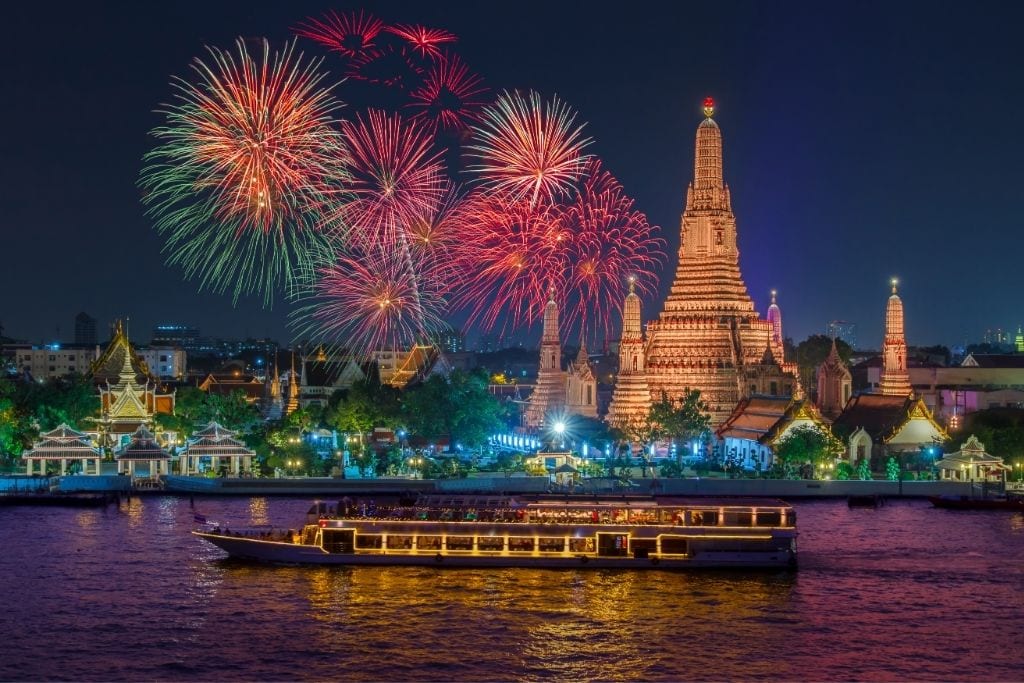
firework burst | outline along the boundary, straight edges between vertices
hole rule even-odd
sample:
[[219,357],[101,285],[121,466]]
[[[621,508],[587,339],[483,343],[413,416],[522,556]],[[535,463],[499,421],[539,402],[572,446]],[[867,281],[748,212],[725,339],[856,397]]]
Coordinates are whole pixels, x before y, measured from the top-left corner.
[[443,29],[434,29],[417,25],[398,24],[387,28],[386,30],[403,39],[423,58],[437,58],[441,57],[440,45],[453,42],[457,39],[455,35]]
[[503,193],[476,194],[472,199],[472,223],[475,227],[466,235],[467,245],[461,265],[463,277],[453,296],[453,306],[469,311],[468,324],[478,323],[486,330],[492,330],[501,319],[503,330],[531,324],[541,317],[552,287],[559,292],[564,286],[564,253],[566,240],[552,210],[542,205],[532,206],[528,202]]
[[210,61],[194,60],[196,83],[175,79],[177,101],[163,110],[168,123],[151,131],[162,144],[146,155],[140,183],[157,230],[166,236],[170,263],[182,265],[188,277],[198,277],[203,287],[240,294],[259,290],[268,304],[281,281],[291,285],[294,268],[322,246],[322,238],[312,227],[322,202],[325,183],[338,183],[345,178],[346,153],[340,131],[335,128],[334,112],[342,105],[323,84],[318,61],[303,63],[302,56],[294,54],[294,42],[278,53],[263,40],[262,58],[252,57],[239,39],[236,54],[209,47]]
[[363,243],[382,242],[392,243],[399,237],[404,226],[418,217],[434,215],[444,190],[444,167],[439,154],[433,150],[433,137],[423,126],[411,121],[404,121],[397,115],[390,116],[379,110],[370,110],[366,116],[342,123],[342,130],[347,140],[351,162],[349,169],[350,177],[337,208],[327,216],[328,223],[352,230],[351,235]]
[[462,196],[458,189],[448,184],[441,199],[430,211],[414,214],[404,225],[404,237],[412,262],[419,264],[419,270],[434,282],[441,283],[445,292],[459,279],[462,264],[467,263],[468,236],[476,225],[472,213],[473,205]]
[[607,334],[627,291],[628,283],[632,278],[641,292],[651,294],[656,283],[654,271],[664,256],[661,250],[665,242],[654,235],[658,229],[649,224],[644,214],[635,208],[633,200],[626,196],[615,178],[601,169],[599,162],[591,159],[575,200],[559,210],[559,222],[562,226],[562,235],[567,238],[565,256],[566,277],[562,323],[567,329],[579,324],[583,335],[594,332]]
[[406,106],[416,110],[413,118],[421,118],[432,121],[435,126],[458,130],[466,128],[470,123],[479,119],[479,108],[486,104],[484,95],[488,91],[482,84],[482,79],[470,71],[457,55],[439,55],[435,63],[428,69],[423,85],[410,92],[411,102]]
[[319,269],[312,293],[312,302],[293,315],[293,325],[301,337],[307,335],[347,348],[351,353],[364,358],[372,357],[374,352],[387,349],[408,349],[411,345],[424,342],[443,326],[444,301],[433,282],[417,271],[406,253],[380,245],[340,255],[334,263]]
[[405,47],[388,44],[380,48],[374,48],[353,59],[347,72],[348,77],[369,83],[405,89],[415,87],[422,83],[424,70],[420,63]]
[[583,151],[591,140],[582,136],[583,124],[575,125],[576,113],[556,97],[545,103],[537,92],[531,91],[525,97],[517,92],[504,92],[495,104],[485,109],[480,123],[474,127],[472,144],[468,148],[468,154],[479,161],[469,167],[478,174],[482,183],[489,187],[508,193],[515,198],[528,198],[532,206],[542,200],[551,201],[569,192],[573,184],[579,180],[588,156]]
[[349,58],[365,57],[375,47],[375,40],[384,28],[383,22],[364,12],[341,14],[331,11],[321,19],[308,19],[293,29],[297,35],[311,39]]

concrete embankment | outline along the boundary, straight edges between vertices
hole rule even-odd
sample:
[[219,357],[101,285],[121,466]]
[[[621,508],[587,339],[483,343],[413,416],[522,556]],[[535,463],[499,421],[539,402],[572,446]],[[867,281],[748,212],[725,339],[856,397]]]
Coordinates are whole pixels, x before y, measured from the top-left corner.
[[[178,495],[297,496],[331,496],[351,494],[469,493],[520,494],[541,494],[547,492],[610,495],[751,496],[789,499],[810,498],[846,498],[854,496],[909,497],[976,495],[983,493],[979,484],[963,482],[938,481],[842,481],[681,478],[634,479],[627,487],[615,478],[585,478],[570,490],[553,487],[549,479],[542,476],[480,476],[463,479],[426,480],[397,478],[359,479],[312,478],[252,479],[186,477],[172,475],[165,478],[162,489],[134,492]],[[10,481],[0,482],[0,490],[25,492],[58,491],[64,493],[81,492],[128,493],[131,489],[130,478],[125,476],[71,476],[60,477],[10,477]],[[998,486],[989,485],[988,494],[996,493]]]

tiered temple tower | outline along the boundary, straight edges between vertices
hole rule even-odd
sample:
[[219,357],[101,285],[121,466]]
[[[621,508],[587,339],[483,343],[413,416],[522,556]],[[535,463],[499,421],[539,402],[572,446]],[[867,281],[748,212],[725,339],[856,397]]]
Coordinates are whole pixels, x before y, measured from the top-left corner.
[[624,428],[632,418],[645,416],[649,413],[651,404],[651,392],[647,381],[644,346],[641,318],[641,301],[635,290],[634,284],[635,280],[631,277],[629,292],[624,301],[622,312],[623,323],[619,351],[619,369],[607,417],[607,421],[615,427]]
[[673,284],[659,319],[648,324],[646,376],[653,397],[658,399],[663,391],[672,399],[681,396],[686,389],[697,389],[709,406],[713,425],[721,424],[729,417],[739,400],[755,392],[789,396],[798,388],[795,376],[781,367],[782,358],[766,358],[771,342],[772,323],[759,317],[742,279],[738,263],[737,228],[729,190],[723,179],[721,131],[712,117],[715,108],[709,97],[704,106],[705,119],[697,128],[693,183],[688,186],[685,210],[682,216],[679,261]]
[[561,368],[561,347],[559,333],[559,316],[558,307],[552,295],[546,306],[543,321],[543,330],[540,351],[540,363],[536,386],[530,396],[525,418],[527,427],[542,428],[545,423],[545,418],[548,412],[565,406],[566,393],[565,374]]
[[771,303],[767,312],[767,319],[771,327],[770,339],[769,341],[773,356],[779,362],[784,361],[784,339],[782,327],[782,314],[776,300],[777,292],[774,288],[771,292]]
[[852,375],[840,357],[837,348],[835,338],[833,338],[831,349],[828,356],[817,369],[817,405],[822,415],[832,420],[841,413],[852,394]]
[[883,365],[880,378],[879,393],[887,395],[902,396],[909,396],[912,392],[907,364],[907,351],[904,333],[904,318],[902,301],[897,293],[898,280],[892,279],[892,293],[887,302],[885,334],[883,345]]

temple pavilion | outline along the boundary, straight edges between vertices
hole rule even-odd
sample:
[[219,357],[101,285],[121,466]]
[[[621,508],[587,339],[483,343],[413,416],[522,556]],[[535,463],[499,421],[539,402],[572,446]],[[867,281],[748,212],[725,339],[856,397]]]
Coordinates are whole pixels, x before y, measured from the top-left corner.
[[119,474],[127,474],[133,478],[142,477],[154,478],[161,475],[169,475],[171,455],[159,446],[154,435],[145,425],[138,427],[124,447],[114,454]]
[[41,434],[31,449],[25,452],[21,456],[26,465],[26,475],[47,474],[51,463],[59,463],[59,472],[62,476],[72,471],[83,474],[98,474],[103,454],[93,444],[92,438],[87,434],[76,430],[63,423],[53,430]]
[[986,452],[984,444],[978,440],[976,436],[972,435],[962,445],[960,450],[954,453],[947,454],[935,463],[941,480],[986,482],[1001,482],[1006,474],[1011,468],[1003,462],[1003,459]]
[[184,475],[200,474],[208,471],[219,472],[223,466],[234,476],[251,472],[253,459],[256,454],[236,438],[236,433],[215,422],[211,422],[189,440],[180,460],[180,473]]

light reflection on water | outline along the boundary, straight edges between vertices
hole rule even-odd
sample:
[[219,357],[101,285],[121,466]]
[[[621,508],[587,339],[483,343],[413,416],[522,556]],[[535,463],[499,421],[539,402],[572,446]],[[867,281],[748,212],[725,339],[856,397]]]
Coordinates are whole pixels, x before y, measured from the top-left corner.
[[0,678],[153,679],[331,679],[472,680],[887,679],[1016,679],[1021,644],[1016,610],[1024,584],[1024,515],[944,512],[915,501],[893,503],[878,510],[849,510],[843,502],[800,503],[801,567],[797,573],[698,572],[499,569],[265,567],[225,561],[221,552],[187,534],[195,511],[229,525],[273,524],[294,527],[309,501],[258,498],[198,500],[194,511],[184,499],[145,497],[125,502],[118,511],[9,508],[0,527],[0,571],[20,597],[11,603]]

